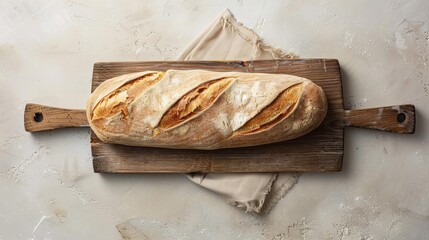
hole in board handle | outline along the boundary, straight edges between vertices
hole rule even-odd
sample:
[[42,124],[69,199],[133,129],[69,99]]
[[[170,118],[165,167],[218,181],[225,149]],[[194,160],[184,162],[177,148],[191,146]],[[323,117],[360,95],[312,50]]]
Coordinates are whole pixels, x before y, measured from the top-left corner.
[[407,116],[403,113],[400,113],[398,114],[396,119],[398,123],[401,123],[405,121],[406,117]]
[[40,112],[36,112],[34,116],[34,120],[37,122],[42,122],[43,120],[43,114]]

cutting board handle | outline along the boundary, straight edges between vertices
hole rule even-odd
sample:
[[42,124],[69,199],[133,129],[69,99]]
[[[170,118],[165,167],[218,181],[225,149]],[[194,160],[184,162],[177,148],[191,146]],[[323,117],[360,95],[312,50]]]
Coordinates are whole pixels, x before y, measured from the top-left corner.
[[87,119],[85,110],[67,109],[58,108],[35,104],[30,103],[26,105],[24,115],[24,124],[26,132],[33,132],[49,130],[61,128],[72,127],[85,127],[89,126]]
[[390,132],[399,133],[413,134],[415,131],[415,109],[414,105],[398,105],[394,106],[384,107],[367,109],[349,110],[345,110],[344,113],[345,126],[350,127],[356,127],[373,129]]
[[[367,109],[349,110],[344,110],[344,127],[356,127],[373,129],[390,132],[411,134],[415,132],[415,109],[414,105],[397,105],[393,106]],[[85,110],[67,109],[53,107],[30,103],[26,105],[24,115],[24,124],[26,132],[33,132],[72,127],[89,127]]]

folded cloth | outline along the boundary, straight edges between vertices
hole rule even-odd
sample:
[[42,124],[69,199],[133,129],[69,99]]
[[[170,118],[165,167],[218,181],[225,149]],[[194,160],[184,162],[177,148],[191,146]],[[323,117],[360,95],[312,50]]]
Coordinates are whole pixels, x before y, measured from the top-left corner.
[[[259,60],[282,59],[290,59],[296,57],[294,54],[284,52],[280,49],[272,47],[265,43],[255,32],[236,21],[228,9],[210,25],[211,26],[192,42],[178,58],[177,60]],[[246,212],[264,213],[268,213],[271,209],[288,191],[298,180],[299,174],[275,173],[219,173],[199,174],[187,174],[188,178],[201,186],[223,195],[227,198],[229,203],[240,208],[245,208]]]

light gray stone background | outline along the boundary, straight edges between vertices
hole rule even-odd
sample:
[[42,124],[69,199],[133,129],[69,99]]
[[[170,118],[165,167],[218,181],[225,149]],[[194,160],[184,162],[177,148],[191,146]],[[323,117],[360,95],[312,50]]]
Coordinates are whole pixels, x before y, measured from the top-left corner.
[[[115,226],[127,221],[134,226],[132,239],[144,238],[207,239],[426,239],[429,234],[429,126],[429,85],[428,46],[429,2],[425,0],[339,1],[247,1],[153,0],[149,1],[19,0],[1,0],[0,6],[0,239],[123,239]],[[417,126],[415,135],[402,135],[358,129],[346,129],[343,172],[304,174],[296,185],[268,216],[260,217],[247,214],[229,205],[219,196],[192,183],[180,174],[103,175],[93,173],[91,160],[88,129],[67,129],[31,135],[23,130],[23,112],[25,104],[29,102],[68,108],[83,108],[89,95],[93,63],[99,61],[155,60],[172,60],[226,8],[230,8],[239,21],[252,28],[268,42],[287,51],[295,51],[302,57],[339,58],[343,72],[345,107],[363,108],[410,103],[417,107]]]

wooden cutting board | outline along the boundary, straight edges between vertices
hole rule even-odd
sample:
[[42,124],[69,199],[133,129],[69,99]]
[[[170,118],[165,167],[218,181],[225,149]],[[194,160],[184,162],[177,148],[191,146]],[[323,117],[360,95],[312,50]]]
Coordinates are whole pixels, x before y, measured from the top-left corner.
[[[361,127],[400,133],[414,133],[415,119],[413,105],[401,105],[379,108],[355,110],[344,110],[340,69],[338,61],[334,59],[297,59],[293,60],[269,60],[244,62],[240,61],[228,62],[199,61],[195,62],[188,61],[168,62],[111,62],[95,63],[92,82],[92,91],[104,81],[110,78],[127,73],[149,70],[190,69],[202,69],[214,71],[228,71],[290,74],[308,78],[323,88],[328,100],[328,114],[321,126],[312,132],[300,138],[284,142],[253,147],[216,150],[212,151],[196,150],[182,150],[125,146],[102,143],[91,130],[91,147],[95,172],[125,173],[169,172],[187,173],[192,172],[308,172],[339,171],[342,167],[344,143],[344,128],[349,126],[354,127]],[[25,126],[27,131],[38,131],[66,127],[88,126],[84,110],[76,110],[55,108],[34,104],[27,104],[25,114]]]

